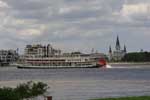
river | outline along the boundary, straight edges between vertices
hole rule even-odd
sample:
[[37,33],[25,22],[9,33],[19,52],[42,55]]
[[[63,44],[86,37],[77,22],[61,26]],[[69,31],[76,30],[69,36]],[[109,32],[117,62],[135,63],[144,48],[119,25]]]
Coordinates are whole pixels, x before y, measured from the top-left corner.
[[6,86],[14,87],[19,84],[25,82],[32,80],[33,81],[41,81],[48,84],[50,88],[47,94],[53,96],[53,100],[87,100],[95,98],[112,97],[133,96],[135,96],[150,95],[150,65],[145,65],[141,66],[122,66],[118,67],[112,66],[114,67],[107,69],[101,68],[90,68],[58,69],[20,69],[7,67],[3,68],[0,68],[0,85],[1,87]]

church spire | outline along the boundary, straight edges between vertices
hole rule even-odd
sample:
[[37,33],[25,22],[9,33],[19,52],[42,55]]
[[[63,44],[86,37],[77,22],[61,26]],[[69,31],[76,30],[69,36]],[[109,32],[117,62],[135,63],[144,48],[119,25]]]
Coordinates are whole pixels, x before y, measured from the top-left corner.
[[119,36],[117,35],[116,45],[116,49],[117,51],[121,49],[120,45]]
[[112,50],[110,45],[109,48],[109,53],[112,54]]
[[111,44],[109,47],[109,59],[111,62],[112,58],[112,53]]
[[124,45],[124,52],[126,53],[127,52],[126,45]]

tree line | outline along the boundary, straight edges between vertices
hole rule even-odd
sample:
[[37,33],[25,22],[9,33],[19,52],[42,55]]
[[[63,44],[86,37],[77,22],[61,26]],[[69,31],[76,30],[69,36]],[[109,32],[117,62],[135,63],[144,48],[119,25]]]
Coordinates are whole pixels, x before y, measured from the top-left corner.
[[129,62],[150,62],[150,52],[131,52],[133,53],[128,53],[123,57],[122,61]]

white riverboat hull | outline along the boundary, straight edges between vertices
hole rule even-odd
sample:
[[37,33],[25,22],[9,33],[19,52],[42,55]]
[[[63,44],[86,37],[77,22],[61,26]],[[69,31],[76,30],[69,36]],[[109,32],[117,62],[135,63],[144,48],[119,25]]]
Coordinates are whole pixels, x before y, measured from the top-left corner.
[[102,66],[95,65],[83,66],[33,66],[23,65],[19,65],[21,66],[17,66],[17,68],[22,69],[55,69],[68,68],[93,68],[104,67]]

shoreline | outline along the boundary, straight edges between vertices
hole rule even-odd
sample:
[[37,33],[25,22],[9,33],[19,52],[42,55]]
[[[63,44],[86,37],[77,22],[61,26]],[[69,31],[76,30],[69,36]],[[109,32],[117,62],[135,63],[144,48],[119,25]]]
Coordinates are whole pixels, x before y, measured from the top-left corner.
[[135,96],[131,97],[127,97],[113,98],[107,98],[93,99],[89,99],[92,100],[149,100],[150,98],[150,96]]
[[114,66],[131,66],[144,65],[150,65],[150,62],[108,62],[109,65]]
[[[108,62],[108,65],[118,68],[119,67],[126,67],[124,68],[128,67],[131,68],[129,67],[133,68],[135,67],[138,68],[136,67],[141,68],[145,67],[143,68],[150,68],[150,62]],[[12,68],[16,69],[18,67],[10,65],[8,66],[0,66],[0,68],[8,68],[8,69]],[[49,68],[52,69],[61,69],[59,68]],[[42,68],[40,69],[44,69],[46,68]],[[28,69],[30,69],[29,67]],[[71,67],[70,69],[72,69]],[[95,68],[95,67],[94,66],[94,68]],[[143,66],[143,67],[142,67],[142,66]]]

